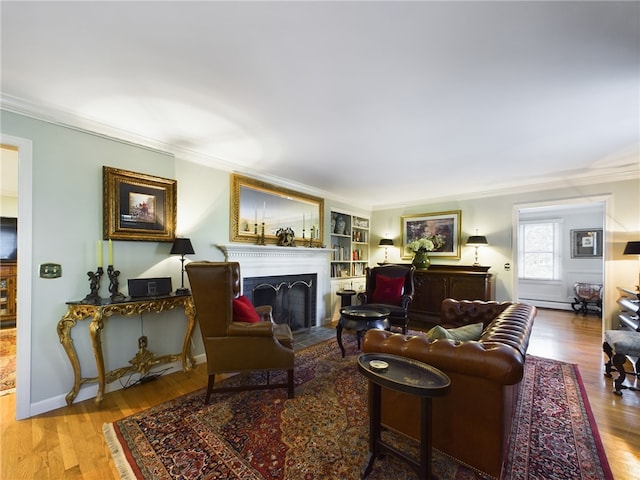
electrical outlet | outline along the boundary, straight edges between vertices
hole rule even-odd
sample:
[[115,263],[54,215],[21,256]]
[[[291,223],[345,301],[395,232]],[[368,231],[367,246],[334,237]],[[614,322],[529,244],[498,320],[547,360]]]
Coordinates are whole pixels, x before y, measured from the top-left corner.
[[40,264],[40,277],[49,279],[56,278],[60,278],[62,275],[62,268],[60,264],[50,263]]

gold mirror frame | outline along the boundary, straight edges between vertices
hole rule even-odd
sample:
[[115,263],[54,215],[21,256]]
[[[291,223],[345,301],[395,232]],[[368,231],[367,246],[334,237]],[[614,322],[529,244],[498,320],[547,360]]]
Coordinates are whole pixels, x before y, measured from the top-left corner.
[[[237,242],[258,243],[263,221],[265,225],[265,244],[278,244],[277,229],[292,228],[294,232],[297,246],[321,246],[323,242],[324,208],[324,199],[291,190],[238,174],[231,174],[230,223],[230,241]],[[312,226],[314,227],[314,238],[310,239]]]

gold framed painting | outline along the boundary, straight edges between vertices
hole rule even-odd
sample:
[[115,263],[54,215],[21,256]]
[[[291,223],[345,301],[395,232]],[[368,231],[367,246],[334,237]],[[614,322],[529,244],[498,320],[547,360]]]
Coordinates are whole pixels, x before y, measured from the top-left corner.
[[461,210],[450,211],[431,213],[407,215],[401,217],[402,246],[401,259],[409,259],[413,258],[413,252],[406,247],[410,242],[424,238],[432,238],[437,236],[441,244],[433,251],[428,252],[429,257],[445,258],[452,259],[460,259],[460,242]]
[[103,166],[103,239],[120,240],[171,242],[175,239],[177,195],[177,180],[169,179]]

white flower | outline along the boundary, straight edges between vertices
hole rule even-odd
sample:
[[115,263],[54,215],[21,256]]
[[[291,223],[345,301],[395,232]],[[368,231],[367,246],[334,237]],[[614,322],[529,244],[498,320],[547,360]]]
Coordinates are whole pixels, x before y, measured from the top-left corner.
[[407,246],[408,249],[414,252],[424,252],[431,251],[435,250],[444,244],[440,235],[436,235],[432,237],[424,237],[410,242]]

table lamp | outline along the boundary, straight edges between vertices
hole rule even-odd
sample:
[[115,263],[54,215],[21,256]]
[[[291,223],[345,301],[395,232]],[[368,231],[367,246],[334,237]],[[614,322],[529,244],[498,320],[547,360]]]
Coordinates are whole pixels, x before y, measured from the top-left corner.
[[184,264],[186,254],[193,254],[195,253],[189,238],[176,238],[173,244],[171,249],[170,254],[177,254],[181,255],[181,287],[177,289],[175,293],[178,295],[186,295],[190,294],[190,290],[184,286],[184,275],[185,271]]
[[388,247],[393,246],[393,240],[388,238],[382,238],[379,243],[379,247],[384,247],[384,254],[385,254],[383,263],[388,263]]
[[477,235],[477,234],[475,235],[469,236],[466,245],[469,246],[475,247],[475,261],[473,266],[480,266],[478,259],[478,248],[483,246],[487,246],[488,242],[486,236]]
[[[628,241],[623,252],[623,255],[639,255],[640,257],[640,241],[630,241],[629,243]],[[640,272],[639,275],[637,288],[640,292]]]

